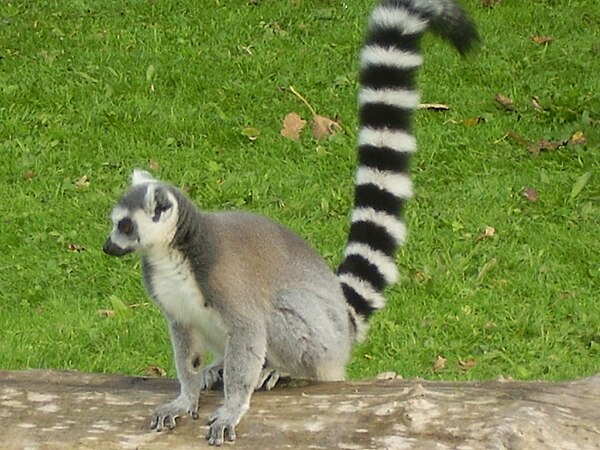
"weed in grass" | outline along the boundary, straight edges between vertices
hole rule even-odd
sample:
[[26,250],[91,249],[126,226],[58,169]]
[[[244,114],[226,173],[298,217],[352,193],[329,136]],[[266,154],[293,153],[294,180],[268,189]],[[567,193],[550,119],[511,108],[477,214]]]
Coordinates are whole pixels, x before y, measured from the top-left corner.
[[[256,4],[217,2],[89,2],[44,0],[32,3],[4,2],[0,11],[0,152],[2,156],[0,298],[0,367],[7,369],[34,367],[143,374],[150,368],[163,368],[174,375],[167,331],[161,315],[148,300],[141,285],[136,259],[113,260],[103,256],[100,248],[109,226],[107,214],[134,167],[146,168],[181,186],[205,209],[248,209],[269,215],[303,234],[333,265],[338,262],[348,228],[355,143],[356,54],[371,1],[335,5],[317,0],[297,2],[266,1]],[[599,371],[600,289],[600,96],[600,48],[593,34],[600,22],[598,0],[517,2],[497,2],[486,8],[479,0],[464,1],[478,23],[484,40],[477,54],[462,61],[434,38],[425,38],[425,68],[420,78],[424,102],[449,105],[448,111],[422,110],[416,120],[419,148],[413,171],[418,193],[406,212],[411,238],[397,258],[404,275],[402,282],[388,291],[389,306],[374,318],[369,340],[357,348],[348,372],[355,378],[393,370],[407,377],[474,379],[499,377],[565,379]],[[306,132],[295,142],[279,135],[283,118],[293,110],[308,119],[312,113],[288,89],[294,85],[320,115],[339,118],[344,132],[318,142]],[[566,142],[579,132],[585,140],[534,153],[508,136],[511,131],[531,142]],[[497,93],[513,101],[510,109],[496,103]],[[537,44],[530,36],[549,36],[553,40]],[[523,196],[524,189],[535,189],[536,201]],[[434,368],[438,356],[447,359],[443,368]],[[496,232],[480,239],[488,226]]]

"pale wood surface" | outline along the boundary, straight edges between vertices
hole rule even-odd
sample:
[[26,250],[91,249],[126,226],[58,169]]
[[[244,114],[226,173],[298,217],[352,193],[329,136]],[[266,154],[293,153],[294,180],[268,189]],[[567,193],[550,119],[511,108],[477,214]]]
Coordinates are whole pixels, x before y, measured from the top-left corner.
[[[250,410],[237,428],[238,441],[225,447],[241,449],[583,449],[600,449],[600,375],[576,381],[559,383],[499,381],[476,383],[429,382],[414,380],[376,380],[315,384],[255,393]],[[205,448],[206,419],[219,403],[222,392],[202,393],[198,422],[183,417],[175,430],[158,433],[149,429],[150,416],[155,406],[176,396],[179,387],[175,380],[67,372],[35,371],[13,372],[0,370],[0,449],[192,449]]]

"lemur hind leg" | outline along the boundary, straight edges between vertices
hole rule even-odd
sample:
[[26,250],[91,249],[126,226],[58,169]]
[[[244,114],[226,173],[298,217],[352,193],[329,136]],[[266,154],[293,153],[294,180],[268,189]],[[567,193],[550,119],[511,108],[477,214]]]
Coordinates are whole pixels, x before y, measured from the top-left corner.
[[267,357],[273,368],[295,379],[308,379],[329,381],[345,379],[345,366],[349,358],[351,345],[347,308],[342,298],[327,296],[304,289],[282,290],[278,295],[269,323],[269,349]]
[[[218,359],[218,360],[205,367],[202,371],[202,375],[200,385],[200,390],[208,390],[222,388],[224,363],[222,359]],[[265,361],[258,381],[254,390],[263,390],[268,391],[274,388],[281,377],[280,373],[269,365],[267,361]]]

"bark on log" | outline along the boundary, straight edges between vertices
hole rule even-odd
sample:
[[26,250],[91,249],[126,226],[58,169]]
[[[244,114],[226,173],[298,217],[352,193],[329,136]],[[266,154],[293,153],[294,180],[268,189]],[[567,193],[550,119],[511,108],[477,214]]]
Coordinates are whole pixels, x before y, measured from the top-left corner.
[[[465,449],[600,449],[600,374],[583,380],[558,383],[502,381],[460,383],[413,380],[374,380],[315,384],[255,393],[250,410],[237,428],[236,449]],[[48,371],[0,372],[0,447],[12,449],[187,449],[208,448],[203,437],[208,427],[203,423],[220,401],[222,392],[202,393],[199,422],[181,417],[175,430],[158,433],[149,429],[150,416],[155,406],[176,396],[179,387],[176,380]]]

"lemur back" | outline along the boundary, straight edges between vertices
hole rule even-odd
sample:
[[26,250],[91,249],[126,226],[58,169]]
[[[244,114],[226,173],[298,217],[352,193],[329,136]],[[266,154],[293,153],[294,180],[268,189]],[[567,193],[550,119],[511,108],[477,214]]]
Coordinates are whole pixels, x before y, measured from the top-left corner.
[[[343,380],[353,342],[364,337],[369,316],[384,306],[384,288],[398,279],[394,253],[406,238],[406,228],[401,217],[404,206],[413,193],[408,164],[417,144],[411,128],[412,116],[420,101],[415,78],[422,61],[418,46],[421,36],[429,28],[450,42],[463,54],[478,37],[473,24],[461,8],[451,0],[386,0],[374,9],[360,58],[361,70],[359,100],[358,166],[356,174],[355,201],[344,259],[334,273],[320,255],[304,240],[290,230],[262,216],[239,212],[201,212],[182,191],[141,171],[134,171],[132,185],[112,211],[113,229],[104,246],[105,252],[118,257],[137,250],[142,254],[143,275],[148,292],[167,319],[181,392],[176,399],[157,408],[150,426],[158,431],[175,426],[175,418],[188,413],[196,419],[200,391],[223,381],[225,401],[210,419],[207,438],[210,445],[220,445],[226,440],[235,440],[235,427],[248,408],[254,388],[271,388],[282,374],[318,380]],[[201,366],[208,348],[216,358],[210,366]]]

